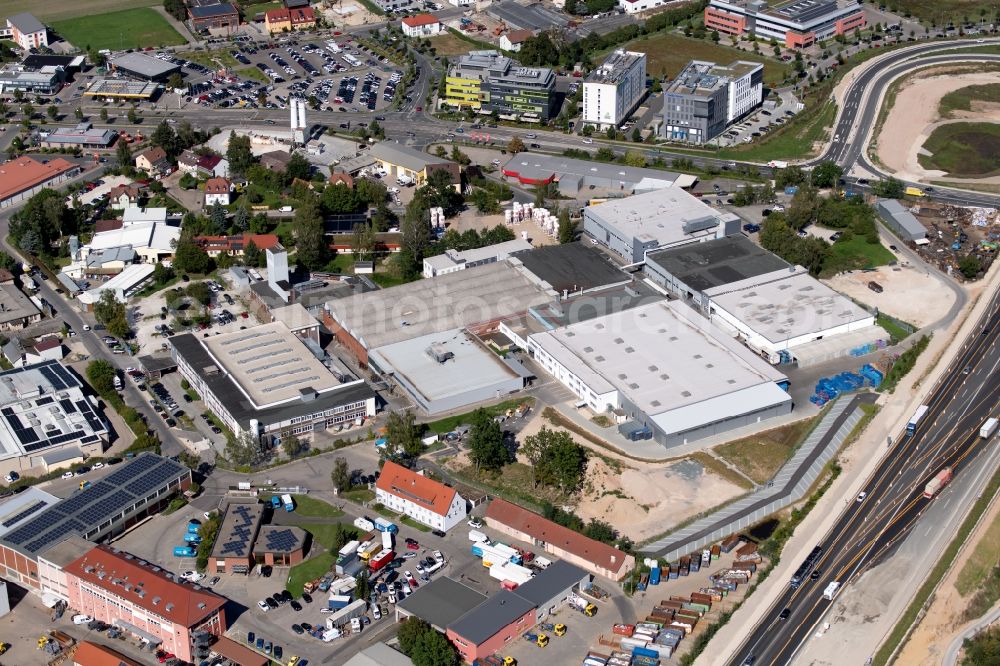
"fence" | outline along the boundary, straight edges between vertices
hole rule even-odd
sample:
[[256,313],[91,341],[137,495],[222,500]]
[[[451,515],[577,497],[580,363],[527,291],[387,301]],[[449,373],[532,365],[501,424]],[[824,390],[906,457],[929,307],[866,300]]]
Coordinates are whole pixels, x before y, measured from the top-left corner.
[[730,505],[642,548],[642,552],[654,554],[669,562],[718,542],[733,534],[749,528],[804,497],[827,464],[863,417],[862,403],[872,403],[877,397],[873,394],[868,393],[836,400],[817,426],[780,470],[770,483]]

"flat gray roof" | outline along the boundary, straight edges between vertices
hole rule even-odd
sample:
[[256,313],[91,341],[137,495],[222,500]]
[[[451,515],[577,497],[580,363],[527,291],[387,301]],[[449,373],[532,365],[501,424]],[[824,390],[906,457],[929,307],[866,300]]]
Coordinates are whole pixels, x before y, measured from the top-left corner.
[[447,160],[433,156],[428,153],[391,141],[386,140],[372,145],[368,153],[373,158],[387,162],[394,165],[402,166],[414,172],[420,172],[430,165],[445,163]]
[[607,315],[550,332],[534,334],[530,337],[546,352],[598,394],[619,391],[641,410],[652,416],[687,407],[721,396],[738,401],[739,392],[770,384],[778,393],[783,393],[774,383],[787,379],[784,375],[683,303],[674,301],[655,303]]
[[530,602],[537,607],[542,607],[553,598],[579,584],[590,577],[589,573],[579,567],[564,560],[558,560],[523,584],[516,588],[515,593]]
[[514,592],[503,590],[490,597],[456,621],[451,623],[448,628],[455,632],[460,637],[477,645],[481,644],[518,618],[531,611],[535,608],[531,602],[519,596]]
[[115,68],[143,77],[152,79],[166,76],[176,71],[180,71],[180,66],[173,63],[139,53],[127,53],[111,59],[110,64]]
[[447,576],[434,579],[418,588],[415,592],[398,603],[397,607],[427,622],[439,630],[443,631],[454,622],[475,608],[486,599],[485,595]]
[[776,255],[755,244],[742,234],[647,253],[647,264],[654,264],[672,275],[678,280],[691,288],[699,291],[788,268],[789,264]]
[[413,662],[405,655],[382,642],[373,644],[369,647],[362,650],[345,662],[343,666],[413,666]]
[[612,52],[601,65],[596,68],[586,77],[585,82],[604,84],[618,84],[637,61],[646,58],[646,54],[619,49]]
[[714,308],[726,311],[762,337],[773,343],[778,343],[801,336],[822,332],[843,325],[873,319],[873,315],[842,295],[811,276],[804,268],[796,266],[793,270],[782,270],[705,291]]
[[572,177],[624,182],[627,189],[657,189],[669,186],[682,176],[678,173],[656,169],[632,167],[622,165],[570,158],[562,156],[526,152],[513,155],[503,167],[502,171],[505,176],[517,178],[523,183],[530,181],[548,181],[554,178],[562,179]]
[[573,293],[629,282],[632,278],[611,262],[603,252],[587,244],[576,242],[575,243],[543,246],[514,253],[513,257],[522,263],[525,268],[560,294],[564,290]]
[[327,305],[334,320],[369,350],[422,336],[493,320],[524,311],[531,306],[543,303],[552,297],[507,261],[501,261],[385,289],[329,301]]
[[585,214],[643,242],[656,242],[662,245],[675,243],[687,239],[702,238],[714,236],[718,226],[723,220],[732,219],[732,214],[718,211],[679,187],[668,187],[663,189],[604,202],[585,209]]
[[39,310],[31,300],[13,284],[4,284],[0,286],[0,323],[10,322],[40,314]]
[[908,234],[918,238],[925,237],[927,232],[926,227],[907,209],[897,200],[892,199],[882,199],[877,202],[876,208],[885,217],[890,217]]
[[[383,370],[405,378],[407,384],[419,392],[425,398],[425,404],[474,391],[479,388],[518,378],[518,374],[493,352],[484,348],[478,341],[462,329],[453,329],[439,333],[434,333],[378,348],[371,353],[371,357]],[[440,363],[429,355],[428,349],[432,347],[441,354],[451,354],[452,358]]]

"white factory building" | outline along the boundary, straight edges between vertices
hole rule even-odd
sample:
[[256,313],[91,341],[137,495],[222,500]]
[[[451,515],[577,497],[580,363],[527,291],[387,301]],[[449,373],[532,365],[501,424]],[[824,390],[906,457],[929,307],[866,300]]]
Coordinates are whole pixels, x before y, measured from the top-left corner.
[[597,126],[602,130],[621,125],[639,105],[644,96],[646,88],[646,57],[644,53],[633,52],[617,49],[601,65],[590,73],[583,83],[583,123]]
[[633,439],[650,438],[669,448],[791,412],[793,402],[787,392],[787,377],[682,302],[656,302],[528,337],[528,350],[542,367],[567,387],[593,411],[610,415],[619,425],[619,431]]
[[799,265],[704,290],[703,294],[708,300],[708,313],[714,325],[745,343],[748,347],[773,363],[795,360],[801,365],[846,354],[851,349],[889,337],[884,330],[875,325],[875,316],[809,275],[807,270]]
[[427,257],[423,261],[423,278],[429,278],[503,260],[516,252],[534,248],[528,241],[520,239],[514,240],[462,251],[451,249],[446,250],[443,254]]
[[638,264],[644,261],[647,252],[740,233],[740,217],[717,210],[680,188],[673,186],[586,207],[583,212],[583,230],[586,235],[620,256],[628,263]]

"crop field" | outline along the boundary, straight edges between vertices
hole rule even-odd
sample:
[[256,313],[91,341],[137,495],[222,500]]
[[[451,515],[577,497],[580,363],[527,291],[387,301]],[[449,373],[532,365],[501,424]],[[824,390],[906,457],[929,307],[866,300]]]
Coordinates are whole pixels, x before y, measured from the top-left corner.
[[471,44],[449,33],[445,33],[430,38],[430,41],[435,50],[436,55],[441,56],[450,56],[459,55],[467,53],[474,48]]
[[985,15],[987,22],[991,21],[996,8],[995,3],[982,0],[893,0],[885,4],[890,10],[903,14],[908,13],[917,18],[927,21],[935,21],[938,26],[943,26],[951,22],[957,24],[966,20],[976,23],[980,21],[982,9],[987,11]]
[[132,48],[154,47],[181,44],[186,42],[159,12],[147,7],[141,7],[50,22],[50,27],[65,39],[79,48],[107,49],[118,50]]
[[2,4],[4,15],[9,16],[24,12],[30,12],[44,22],[48,23],[78,17],[91,16],[128,9],[162,6],[162,0],[76,0],[65,2],[50,2],[44,3],[37,0],[5,0]]
[[688,62],[693,59],[713,61],[720,64],[727,64],[740,59],[764,63],[764,84],[773,87],[785,79],[791,71],[791,66],[781,61],[704,40],[699,40],[672,33],[664,33],[631,42],[626,46],[631,50],[647,53],[647,72],[652,76],[666,75],[672,80]]
[[919,154],[919,162],[924,168],[945,170],[950,176],[967,177],[987,177],[1000,173],[1000,126],[990,123],[964,123],[960,122],[937,127],[923,145],[930,155]]

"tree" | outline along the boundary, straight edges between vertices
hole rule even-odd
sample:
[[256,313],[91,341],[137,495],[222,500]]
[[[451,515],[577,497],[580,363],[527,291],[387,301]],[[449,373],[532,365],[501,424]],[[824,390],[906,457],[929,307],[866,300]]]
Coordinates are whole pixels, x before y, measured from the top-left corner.
[[175,249],[174,260],[174,268],[178,271],[183,273],[206,274],[212,270],[213,261],[205,251],[191,240],[182,236]]
[[116,158],[117,164],[121,167],[127,167],[132,165],[132,154],[129,145],[124,140],[119,139],[116,146]]
[[292,223],[298,262],[310,270],[317,270],[326,264],[328,249],[325,237],[323,221],[320,215],[319,208],[314,199],[310,198],[304,201],[295,212]]
[[251,466],[259,462],[263,456],[262,448],[257,438],[248,431],[241,430],[238,434],[228,438],[224,451],[225,457],[233,464],[239,466]]
[[121,339],[127,338],[131,332],[127,319],[125,305],[118,300],[113,290],[106,290],[101,293],[101,297],[94,305],[94,312],[96,320],[105,326],[110,334]]
[[157,126],[150,138],[150,142],[154,145],[162,148],[168,156],[173,157],[180,153],[176,134],[170,125],[163,119]]
[[185,172],[178,181],[178,185],[183,189],[188,190],[193,188],[197,186],[198,182],[196,178],[190,173]]
[[10,254],[4,251],[0,251],[0,267],[9,271],[13,271],[19,262],[13,258]]
[[244,248],[243,258],[243,262],[246,267],[254,268],[255,267],[261,267],[266,259],[266,257],[256,245],[253,239],[249,240]]
[[294,458],[306,449],[305,445],[295,434],[282,438],[281,445],[285,453],[290,458]]
[[127,118],[130,124],[136,124],[138,117],[136,107],[133,106],[128,109]]
[[175,273],[172,267],[165,266],[161,263],[157,262],[154,267],[153,276],[154,283],[158,286],[164,286],[175,277]]
[[612,543],[616,537],[615,531],[611,525],[606,522],[596,519],[591,519],[584,530],[584,534],[590,538],[605,543]]
[[843,173],[843,169],[835,162],[827,160],[822,162],[814,167],[811,176],[812,186],[820,188],[827,188],[834,187]]
[[209,219],[211,226],[209,230],[213,236],[221,234],[225,231],[228,213],[225,208],[217,200],[209,210]]
[[328,214],[346,214],[355,212],[358,207],[358,202],[354,190],[341,183],[328,183],[323,190],[321,197],[321,202],[323,210]]
[[355,225],[352,236],[352,253],[358,261],[364,261],[370,260],[373,256],[376,243],[376,233],[374,227],[370,222]]
[[234,131],[231,131],[226,152],[226,156],[229,166],[231,172],[236,175],[242,176],[246,175],[248,169],[253,165],[254,159],[249,136],[237,136]]
[[[59,113],[59,108],[55,105],[50,105],[47,109],[47,113],[48,117],[52,120],[56,119]],[[80,115],[82,116],[82,111]]]
[[394,451],[400,451],[408,457],[415,458],[423,452],[423,444],[420,437],[422,428],[416,422],[413,411],[407,410],[402,412],[394,411],[389,414],[386,423],[387,440]]
[[582,480],[586,464],[586,452],[580,445],[576,444],[566,431],[556,431],[543,427],[537,434],[526,437],[522,448],[532,465],[535,482],[559,487],[562,492],[577,488]]
[[959,260],[958,264],[959,270],[965,278],[970,280],[975,278],[981,270],[981,262],[975,255],[968,255]]
[[874,193],[879,197],[898,199],[903,197],[905,192],[905,186],[902,182],[891,176],[887,178],[878,180],[872,187]]
[[188,296],[203,306],[208,305],[211,301],[212,292],[206,282],[199,281],[197,282],[191,282],[187,287],[185,291]]
[[170,90],[175,90],[183,88],[183,80],[181,74],[175,71],[168,79],[167,86]]
[[558,214],[559,225],[558,228],[558,238],[560,244],[567,244],[576,241],[577,224],[571,220],[570,214],[568,209],[561,209]]
[[646,157],[640,152],[631,150],[626,153],[624,160],[626,165],[633,167],[637,167],[641,168],[646,166]]
[[345,458],[341,457],[336,457],[334,461],[333,467],[331,471],[331,482],[335,491],[337,494],[347,491],[350,487],[351,476],[348,464]]
[[308,160],[299,153],[296,152],[291,155],[285,171],[286,182],[290,183],[295,179],[310,180],[312,167]]
[[233,221],[233,225],[240,233],[247,231],[250,221],[251,216],[250,211],[245,204],[245,201],[241,201],[234,214]]
[[35,112],[34,106],[29,103],[22,106],[22,113],[24,121],[30,122],[30,120],[33,116]]
[[510,141],[507,146],[507,151],[512,154],[516,154],[525,150],[525,145],[519,136],[514,136]]
[[479,408],[472,415],[472,426],[470,431],[469,446],[470,458],[477,470],[498,471],[505,465],[511,462],[511,455],[504,443],[504,434],[498,422],[483,409]]
[[382,204],[386,201],[388,194],[388,188],[382,182],[369,178],[358,178],[354,184],[354,194],[358,206],[378,206]]
[[114,384],[114,380],[117,376],[117,371],[110,362],[103,360],[90,361],[86,369],[87,380],[99,395],[110,395],[115,393]]
[[718,31],[714,30],[711,33],[711,39],[714,43],[718,43],[720,40],[720,35]]
[[408,656],[415,666],[457,666],[459,660],[457,651],[444,635],[438,632],[425,622],[415,617],[411,617],[399,625],[398,638],[401,650]]

